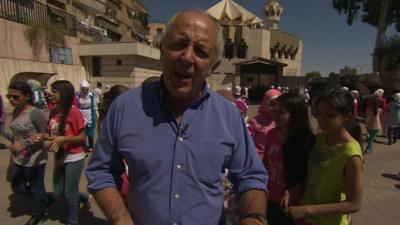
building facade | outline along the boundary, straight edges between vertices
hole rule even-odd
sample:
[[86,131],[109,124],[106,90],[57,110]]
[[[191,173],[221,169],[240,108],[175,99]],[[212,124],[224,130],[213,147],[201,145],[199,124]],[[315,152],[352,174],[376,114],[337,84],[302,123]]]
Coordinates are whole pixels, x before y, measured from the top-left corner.
[[232,0],[223,0],[206,11],[221,25],[225,45],[223,57],[220,66],[213,72],[215,73],[209,80],[216,88],[227,87],[234,85],[251,86],[254,92],[257,88],[261,92],[272,85],[277,85],[280,76],[301,76],[301,70],[302,54],[303,46],[302,41],[298,36],[285,32],[279,31],[279,23],[283,10],[278,1],[274,0],[268,1],[264,8],[264,20],[259,18]]
[[[22,0],[18,1],[6,0],[0,0],[0,93],[3,97],[7,92],[7,88],[11,81],[20,80],[37,79],[43,87],[57,79],[67,79],[77,86],[81,80],[86,78],[86,73],[80,59],[78,49],[80,40],[77,35],[75,19],[72,15],[58,7],[47,3],[46,1],[34,1]],[[5,101],[8,108],[8,101]]]

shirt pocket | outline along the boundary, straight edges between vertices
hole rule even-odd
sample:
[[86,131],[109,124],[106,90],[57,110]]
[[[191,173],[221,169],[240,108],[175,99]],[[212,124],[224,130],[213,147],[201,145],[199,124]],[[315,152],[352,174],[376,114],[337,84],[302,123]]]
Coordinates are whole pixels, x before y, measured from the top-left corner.
[[221,175],[229,162],[231,154],[231,149],[232,149],[229,145],[221,143],[215,142],[202,142],[201,147],[196,155],[195,162],[196,160],[196,170],[197,176],[201,182],[213,183],[220,182],[221,178]]

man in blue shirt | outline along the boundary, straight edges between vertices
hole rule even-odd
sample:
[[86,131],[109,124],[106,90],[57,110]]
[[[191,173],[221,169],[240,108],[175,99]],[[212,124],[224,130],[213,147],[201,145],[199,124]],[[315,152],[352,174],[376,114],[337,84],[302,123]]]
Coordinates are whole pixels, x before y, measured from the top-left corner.
[[[223,189],[221,183],[221,175],[226,167],[230,172],[229,177],[239,198],[241,221],[241,225],[263,225],[266,208],[266,189],[267,175],[247,132],[245,124],[236,108],[217,94],[206,87],[205,79],[218,64],[223,44],[220,28],[209,15],[199,10],[190,10],[178,13],[171,19],[162,38],[161,51],[161,59],[163,63],[163,73],[160,82],[154,82],[132,90],[118,97],[110,108],[105,120],[94,152],[87,168],[88,187],[112,225],[160,225],[164,224],[175,225],[217,225],[221,218],[223,207]],[[126,160],[129,168],[130,186],[129,191],[128,208],[127,210],[116,187],[116,181],[125,169],[122,159]]]

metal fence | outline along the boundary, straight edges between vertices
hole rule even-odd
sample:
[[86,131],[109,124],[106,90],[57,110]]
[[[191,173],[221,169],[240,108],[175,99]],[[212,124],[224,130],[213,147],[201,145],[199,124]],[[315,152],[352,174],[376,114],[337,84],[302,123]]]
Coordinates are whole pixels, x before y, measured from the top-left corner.
[[47,23],[54,24],[58,26],[66,32],[67,35],[76,36],[76,19],[70,14],[57,8],[36,1],[30,0],[0,0],[0,17],[9,20],[16,22],[21,23],[28,25],[37,24],[43,24]]

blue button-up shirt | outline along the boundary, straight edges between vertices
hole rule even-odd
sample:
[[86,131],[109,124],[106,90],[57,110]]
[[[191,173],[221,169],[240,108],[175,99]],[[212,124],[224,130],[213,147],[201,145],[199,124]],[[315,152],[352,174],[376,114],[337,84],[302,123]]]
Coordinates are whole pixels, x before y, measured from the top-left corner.
[[115,177],[119,177],[124,172],[123,157],[128,162],[129,170],[130,186],[129,190],[128,209],[136,225],[161,225],[166,224],[203,225],[217,225],[223,209],[223,189],[221,183],[221,174],[225,168],[229,169],[231,181],[237,194],[253,189],[265,190],[267,179],[266,171],[259,157],[248,133],[244,122],[238,110],[221,96],[205,87],[203,97],[185,111],[179,126],[169,110],[162,101],[161,83],[158,82],[134,89],[122,95],[113,102],[104,121],[102,130],[86,172],[88,180],[88,190],[92,193],[102,189],[115,186]]

